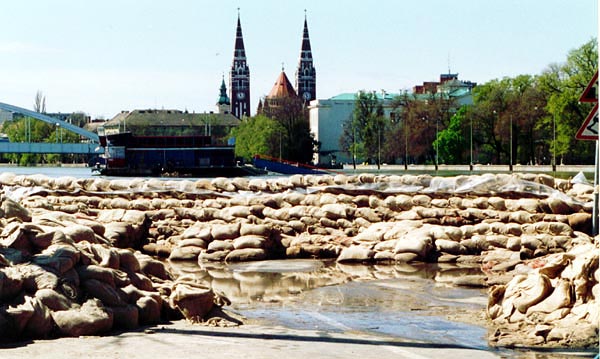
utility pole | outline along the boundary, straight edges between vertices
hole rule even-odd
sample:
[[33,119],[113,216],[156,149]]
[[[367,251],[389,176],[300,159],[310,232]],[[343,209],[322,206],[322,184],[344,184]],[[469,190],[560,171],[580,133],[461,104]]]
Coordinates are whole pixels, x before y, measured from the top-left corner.
[[352,148],[353,156],[353,169],[356,170],[356,129],[354,125],[355,124],[352,124],[353,136],[353,144]]
[[509,170],[512,174],[513,170],[513,133],[512,118],[512,114],[510,117],[510,138],[509,151],[510,155],[509,162]]
[[380,170],[381,156],[380,157],[381,151],[381,124],[379,124],[378,127],[378,155],[377,166],[378,170]]
[[473,171],[473,121],[472,116],[468,116],[470,117],[470,163],[469,167],[470,171]]

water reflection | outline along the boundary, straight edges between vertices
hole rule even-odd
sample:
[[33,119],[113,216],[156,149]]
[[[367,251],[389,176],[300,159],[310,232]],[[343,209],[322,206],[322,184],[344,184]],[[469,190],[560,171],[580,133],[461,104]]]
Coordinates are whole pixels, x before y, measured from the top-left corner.
[[[442,264],[417,264],[375,265],[343,264],[330,261],[297,259],[299,260],[277,260],[228,264],[208,262],[199,264],[187,262],[170,262],[173,271],[179,275],[193,275],[197,281],[228,297],[234,306],[256,302],[296,301],[304,292],[322,287],[335,286],[345,283],[378,281],[380,286],[387,286],[397,292],[404,286],[412,287],[416,281],[429,282],[428,286],[449,283],[455,278],[468,275],[478,275],[482,272],[475,266],[462,266]],[[343,304],[334,300],[331,305]]]
[[453,344],[497,352],[502,358],[519,359],[561,359],[574,356],[574,351],[565,356],[559,351],[541,352],[490,348],[487,343],[487,331],[484,311],[487,301],[487,290],[483,288],[468,288],[452,285],[457,278],[482,275],[480,269],[475,265],[445,264],[346,265],[332,261],[310,260],[273,260],[268,261],[241,263],[216,263],[168,262],[174,272],[180,275],[191,275],[198,281],[227,296],[233,302],[230,308],[252,321],[295,329],[320,330],[325,336],[329,332],[360,332],[385,337],[398,338],[428,343]]

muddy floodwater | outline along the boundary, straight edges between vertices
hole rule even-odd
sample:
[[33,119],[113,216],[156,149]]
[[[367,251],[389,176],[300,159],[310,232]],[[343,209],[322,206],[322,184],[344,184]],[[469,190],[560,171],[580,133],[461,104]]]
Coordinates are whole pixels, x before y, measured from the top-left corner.
[[274,260],[231,264],[213,263],[198,264],[185,262],[171,262],[170,266],[177,272],[193,276],[211,286],[213,290],[226,296],[231,302],[230,310],[244,317],[246,322],[281,326],[292,329],[307,329],[319,331],[323,336],[333,333],[361,333],[410,342],[441,344],[451,346],[474,348],[493,352],[504,358],[545,358],[592,357],[590,352],[512,350],[488,347],[485,311],[487,300],[487,288],[458,287],[451,284],[458,276],[482,274],[476,265],[439,264],[347,265],[331,261],[311,260]]

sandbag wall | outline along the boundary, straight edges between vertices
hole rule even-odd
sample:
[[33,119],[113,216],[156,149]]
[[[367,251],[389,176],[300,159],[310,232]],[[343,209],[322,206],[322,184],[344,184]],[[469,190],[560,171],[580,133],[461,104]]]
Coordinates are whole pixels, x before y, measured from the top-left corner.
[[129,248],[172,260],[211,261],[226,262],[286,258],[334,258],[341,262],[392,263],[422,261],[481,263],[488,277],[464,278],[462,285],[506,285],[514,276],[513,272],[518,266],[547,256],[569,251],[580,245],[591,244],[591,202],[593,187],[586,184],[574,184],[545,175],[513,175],[491,174],[445,178],[426,176],[343,175],[329,176],[292,176],[288,177],[182,180],[136,179],[109,180],[101,178],[80,179],[37,176],[19,176],[3,173],[0,178],[4,195],[20,203],[31,215],[33,223],[54,224],[70,228],[76,224],[86,228],[89,240],[100,237],[113,247]]
[[[213,293],[211,289],[186,277],[174,278],[167,270],[163,263],[145,254],[123,246],[122,238],[134,239],[145,238],[148,231],[143,229],[144,222],[115,222],[113,227],[96,222],[85,216],[60,212],[29,211],[3,193],[0,198],[0,341],[7,341],[28,338],[49,338],[61,336],[78,336],[102,334],[114,329],[132,329],[145,324],[155,324],[166,318],[185,318],[192,321],[202,321],[219,300]],[[114,228],[123,229],[119,234],[110,237]]]
[[[191,181],[75,179],[35,177],[5,178],[4,182],[30,187],[29,193],[21,195],[21,203],[33,213],[66,213],[100,223],[107,238],[121,247],[140,248],[149,254],[167,257],[172,260],[235,261],[304,257],[335,258],[341,261],[451,261],[492,250],[504,251],[511,260],[523,260],[569,249],[574,238],[591,231],[591,207],[586,202],[590,185],[575,190],[563,182],[557,182],[551,177],[540,175],[527,179],[505,175],[463,176],[449,179],[415,176],[333,176],[298,176],[270,179],[222,178]],[[568,194],[553,187],[571,190]]]

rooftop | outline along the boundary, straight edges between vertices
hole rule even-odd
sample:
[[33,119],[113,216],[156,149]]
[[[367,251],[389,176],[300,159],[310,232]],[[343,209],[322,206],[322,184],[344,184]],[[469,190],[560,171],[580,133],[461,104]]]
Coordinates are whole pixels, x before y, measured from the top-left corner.
[[267,98],[295,97],[297,97],[296,92],[293,87],[283,70],[278,77],[273,87],[267,96]]
[[119,125],[125,122],[127,126],[187,126],[191,127],[204,126],[209,123],[214,126],[238,126],[241,121],[231,114],[209,113],[190,113],[186,111],[176,110],[137,109],[130,112],[124,111],[118,114],[112,119],[104,124],[105,127]]

